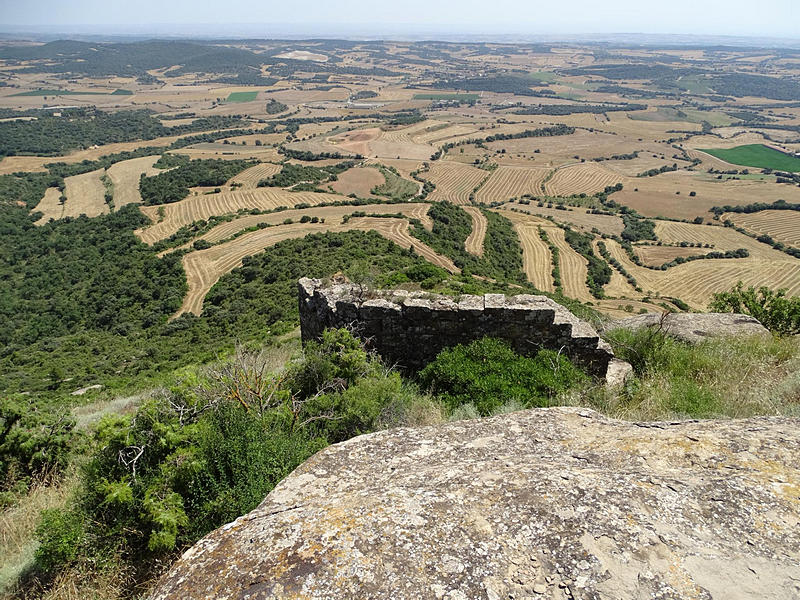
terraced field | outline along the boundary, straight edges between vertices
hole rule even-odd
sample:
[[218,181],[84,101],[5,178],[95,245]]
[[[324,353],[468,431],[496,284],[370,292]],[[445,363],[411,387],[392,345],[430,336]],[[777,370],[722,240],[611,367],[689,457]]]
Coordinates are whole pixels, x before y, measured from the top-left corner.
[[[612,273],[610,281],[603,288],[606,295],[610,297],[621,298],[640,298],[642,295],[634,289],[623,275],[616,270],[612,268]],[[596,256],[600,257],[602,256],[598,248],[599,239],[592,242],[592,246]]]
[[432,227],[432,220],[427,214],[430,205],[422,203],[411,203],[396,205],[375,204],[358,206],[335,206],[288,210],[264,215],[248,215],[218,225],[198,238],[214,244],[231,237],[241,231],[262,224],[279,225],[288,219],[298,221],[305,216],[316,217],[320,219],[324,219],[326,224],[333,225],[340,223],[345,215],[349,215],[357,211],[372,214],[388,214],[401,213],[409,217],[419,219],[429,231]]
[[89,217],[93,217],[108,213],[109,208],[105,201],[105,188],[100,178],[105,172],[104,168],[90,172],[65,178],[65,193],[67,200],[64,206],[62,217],[70,216],[75,217],[84,214]]
[[416,252],[431,262],[454,273],[459,271],[450,260],[439,255],[426,245],[408,234],[408,221],[404,219],[372,218],[366,217],[351,219],[347,224],[335,223],[313,223],[281,225],[248,233],[230,241],[202,251],[191,252],[183,257],[183,264],[187,277],[189,289],[181,307],[174,317],[190,312],[199,315],[202,311],[203,300],[208,292],[221,276],[240,266],[244,257],[257,254],[280,241],[302,237],[312,233],[329,231],[334,232],[353,230],[374,230],[404,248],[413,246]]
[[[299,204],[307,204],[314,206],[321,203],[342,201],[342,196],[309,192],[290,192],[277,188],[259,188],[254,190],[241,190],[216,194],[191,196],[179,202],[160,206],[148,206],[140,208],[154,223],[135,232],[144,242],[151,245],[160,240],[168,237],[184,226],[201,219],[205,220],[214,215],[222,215],[235,213],[241,209],[250,209],[269,210],[282,206],[291,208]],[[159,210],[163,208],[164,218],[160,221]]]
[[[723,251],[745,248],[749,251],[752,258],[780,261],[791,258],[785,254],[776,250],[771,247],[732,229],[719,226],[700,225],[676,222],[662,221],[656,221],[655,231],[658,239],[670,243],[679,243],[684,241],[693,243],[710,244],[714,250]],[[701,249],[697,248],[698,253],[702,253]]]
[[549,173],[549,169],[523,167],[501,166],[492,173],[489,179],[481,188],[476,195],[476,201],[484,203],[489,203],[507,200],[513,197],[519,197],[525,194],[541,194],[541,184]]
[[557,227],[552,227],[546,231],[549,238],[559,251],[559,262],[563,291],[566,296],[585,302],[593,302],[594,298],[586,287],[586,278],[588,271],[586,259],[580,255],[566,242],[564,231]]
[[698,309],[706,309],[714,293],[729,290],[740,280],[746,285],[760,286],[765,285],[774,289],[787,288],[790,295],[798,295],[800,291],[800,262],[780,253],[784,257],[775,260],[762,258],[700,260],[677,266],[664,271],[658,271],[644,268],[632,263],[623,249],[613,240],[605,240],[610,254],[620,262],[628,272],[635,277],[645,292],[677,297]]
[[329,185],[336,192],[345,195],[353,193],[362,198],[369,198],[372,194],[372,189],[385,183],[386,179],[378,169],[355,167],[337,175],[337,180]]
[[554,228],[553,224],[546,220],[535,217],[503,210],[498,212],[510,220],[520,240],[523,251],[523,269],[529,281],[540,290],[554,293],[555,289],[552,278],[552,257],[549,247],[540,237],[539,230],[541,228],[548,232]]
[[430,171],[422,176],[435,184],[436,188],[427,198],[433,201],[447,201],[460,205],[469,204],[469,196],[478,184],[490,175],[487,172],[469,165],[448,161],[437,161],[432,164]]
[[551,196],[568,196],[583,193],[590,195],[603,190],[608,186],[612,186],[623,181],[623,177],[616,173],[608,171],[596,163],[592,162],[568,166],[557,170],[553,177],[545,183],[545,192]]
[[570,225],[580,230],[590,231],[594,228],[609,235],[621,235],[624,227],[621,217],[606,215],[596,215],[588,213],[586,209],[571,206],[567,211],[554,208],[540,207],[533,203],[528,205],[509,204],[516,210],[535,215],[551,217],[557,221]]
[[732,221],[736,225],[754,233],[770,235],[775,240],[794,247],[800,247],[800,212],[784,210],[767,210],[749,214],[733,213],[727,213],[720,218]]
[[235,184],[240,184],[243,189],[256,189],[259,181],[269,178],[281,171],[280,165],[269,163],[261,163],[249,168],[235,176],[229,181],[227,185]]
[[415,135],[413,135],[413,142],[435,145],[443,144],[452,139],[457,137],[475,134],[479,128],[473,125],[459,124],[452,124],[440,128],[432,127],[431,129]]
[[164,172],[160,169],[154,168],[153,164],[158,160],[160,156],[145,156],[116,163],[107,169],[107,174],[113,185],[114,209],[118,210],[128,204],[141,204],[142,200],[139,190],[139,180],[141,175],[152,176]]
[[474,206],[463,206],[464,211],[468,213],[472,219],[472,231],[465,241],[465,250],[468,252],[477,256],[483,256],[484,250],[484,242],[488,224],[487,219],[480,209]]

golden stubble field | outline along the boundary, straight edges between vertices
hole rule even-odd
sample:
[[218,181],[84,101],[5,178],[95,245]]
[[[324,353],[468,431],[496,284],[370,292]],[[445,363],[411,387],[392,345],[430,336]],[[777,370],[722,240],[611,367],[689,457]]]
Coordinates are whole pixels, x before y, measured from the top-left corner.
[[430,262],[447,270],[452,273],[458,273],[459,269],[447,258],[438,254],[429,247],[412,236],[408,232],[409,223],[405,219],[360,217],[351,219],[346,223],[342,223],[340,219],[326,219],[326,223],[295,223],[275,226],[247,233],[229,241],[204,250],[192,252],[184,256],[182,260],[187,279],[189,290],[176,316],[189,312],[200,315],[205,296],[221,276],[240,266],[245,257],[261,253],[267,248],[285,240],[303,237],[311,233],[348,231],[352,230],[375,231],[384,237],[404,248],[413,247],[418,254]]

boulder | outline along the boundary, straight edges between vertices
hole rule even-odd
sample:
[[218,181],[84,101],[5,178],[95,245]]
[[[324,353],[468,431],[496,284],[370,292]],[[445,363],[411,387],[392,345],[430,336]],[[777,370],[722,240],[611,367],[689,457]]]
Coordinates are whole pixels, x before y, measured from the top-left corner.
[[587,409],[561,408],[531,410],[490,418],[415,429],[397,429],[362,436],[319,452],[281,482],[256,510],[209,534],[183,555],[155,588],[152,599],[367,598],[402,599],[631,599],[660,598],[789,600],[800,596],[800,418],[777,418],[669,423],[632,423],[609,419]]
[[731,313],[669,313],[665,315],[650,313],[614,321],[604,327],[604,332],[622,328],[632,330],[637,330],[646,327],[652,328],[661,327],[666,334],[691,344],[697,344],[711,337],[738,336],[769,335],[769,331],[756,319],[747,315]]

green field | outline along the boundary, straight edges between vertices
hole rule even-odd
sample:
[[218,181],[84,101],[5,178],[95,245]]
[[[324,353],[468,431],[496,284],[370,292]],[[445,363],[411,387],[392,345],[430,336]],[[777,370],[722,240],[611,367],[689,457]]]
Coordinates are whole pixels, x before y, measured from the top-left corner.
[[460,102],[470,102],[475,101],[480,97],[479,94],[465,93],[422,93],[413,95],[413,99],[418,100],[432,100],[437,101],[456,100]]
[[112,92],[99,92],[77,91],[64,90],[42,89],[34,90],[13,94],[12,97],[29,97],[52,96],[63,96],[78,95],[82,96],[91,95],[131,95],[134,93],[128,90],[118,89]]
[[725,161],[736,165],[771,169],[792,172],[800,172],[800,158],[793,157],[768,147],[761,144],[751,144],[728,149],[700,149],[704,152]]
[[231,92],[226,101],[227,102],[247,102],[256,100],[259,91],[246,91],[244,92]]

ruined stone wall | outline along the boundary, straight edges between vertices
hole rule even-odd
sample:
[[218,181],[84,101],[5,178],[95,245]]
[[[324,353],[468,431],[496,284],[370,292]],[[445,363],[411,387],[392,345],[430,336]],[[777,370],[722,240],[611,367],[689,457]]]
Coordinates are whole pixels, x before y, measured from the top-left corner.
[[531,355],[544,348],[562,352],[591,373],[600,377],[618,377],[621,361],[616,360],[610,347],[589,324],[579,319],[562,306],[544,296],[524,295],[509,297],[500,294],[470,295],[454,298],[404,290],[366,294],[357,286],[345,283],[323,288],[321,280],[304,278],[299,281],[299,309],[303,342],[319,338],[325,328],[348,327],[372,349],[376,350],[388,363],[412,370],[418,370],[434,359],[442,349],[489,336],[506,340],[515,351],[523,355]]

